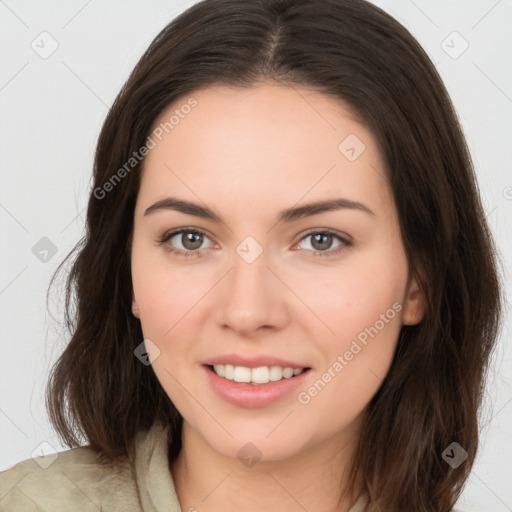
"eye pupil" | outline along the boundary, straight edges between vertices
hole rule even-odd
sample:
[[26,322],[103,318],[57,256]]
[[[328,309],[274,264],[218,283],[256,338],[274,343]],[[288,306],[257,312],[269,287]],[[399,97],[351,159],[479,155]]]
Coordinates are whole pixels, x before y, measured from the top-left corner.
[[198,233],[190,232],[183,232],[182,235],[182,243],[185,248],[190,250],[194,250],[200,247],[202,243],[202,235]]
[[[320,250],[329,248],[332,243],[332,235],[328,234],[327,234],[317,233],[319,234],[315,234],[312,238],[312,245],[315,249],[319,249]],[[318,244],[319,240],[324,242],[324,244]],[[326,241],[330,242],[326,245],[325,243]]]

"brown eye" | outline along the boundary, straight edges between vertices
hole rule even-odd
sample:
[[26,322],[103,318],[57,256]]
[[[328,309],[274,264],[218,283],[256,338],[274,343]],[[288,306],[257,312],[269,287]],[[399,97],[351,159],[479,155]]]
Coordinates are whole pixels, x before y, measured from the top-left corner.
[[329,234],[316,234],[311,236],[311,244],[315,249],[320,250],[325,250],[331,248],[333,241],[333,235]]
[[[351,242],[347,239],[337,234],[327,231],[317,231],[309,233],[300,240],[299,245],[305,240],[310,239],[309,247],[303,247],[300,249],[311,251],[314,256],[325,256],[337,254],[351,245]],[[334,245],[336,239],[340,242]]]
[[182,232],[176,236],[180,236],[179,240],[182,244],[185,249],[190,250],[195,250],[199,249],[202,244],[203,240],[203,235],[196,232]]
[[205,234],[199,231],[191,229],[181,229],[164,234],[162,238],[157,242],[161,245],[164,245],[167,251],[178,255],[189,256],[197,256],[201,255],[202,249],[201,247],[206,239],[210,240]]

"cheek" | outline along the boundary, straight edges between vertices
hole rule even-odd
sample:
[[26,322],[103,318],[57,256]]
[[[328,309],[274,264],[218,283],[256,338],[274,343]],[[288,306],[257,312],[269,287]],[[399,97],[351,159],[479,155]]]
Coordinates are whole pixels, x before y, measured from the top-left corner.
[[[349,425],[362,413],[380,387],[390,368],[401,326],[400,312],[403,306],[397,301],[393,302],[389,292],[377,298],[372,294],[371,299],[363,295],[344,297],[345,302],[341,302],[331,320],[337,335],[331,338],[318,340],[318,348],[323,353],[322,363],[317,370],[298,392],[297,400],[306,415],[304,421],[312,423],[311,429],[325,429],[332,434]],[[329,426],[325,426],[325,414],[328,410]]]
[[355,338],[366,329],[377,324],[378,330],[387,330],[389,324],[400,324],[402,301],[406,277],[405,269],[382,265],[381,270],[375,265],[362,265],[358,268],[348,267],[335,271],[331,271],[324,280],[315,281],[315,286],[305,284],[303,294],[308,287],[307,302],[310,308],[329,330],[332,335],[326,339],[333,340],[335,345],[343,344]]
[[303,389],[299,401],[306,409],[329,410],[333,424],[339,425],[355,418],[366,406],[377,391],[389,370],[402,324],[401,319],[403,307],[401,303],[407,278],[405,260],[398,254],[392,258],[380,259],[371,265],[361,263],[359,268],[352,267],[345,272],[333,273],[334,277],[324,282],[323,293],[319,291],[313,297],[314,308],[321,313],[322,319],[334,332],[333,336],[317,338],[320,351],[324,354],[322,365]]
[[[319,316],[332,334],[316,338],[320,350],[325,356],[322,362],[325,369],[340,376],[337,381],[343,388],[371,395],[376,390],[375,385],[385,377],[393,356],[401,326],[403,293],[406,282],[406,267],[402,267],[399,256],[395,262],[387,264],[381,259],[381,265],[362,265],[359,269],[352,267],[340,272],[331,274],[331,278],[311,296],[311,309],[319,312]],[[336,362],[340,363],[333,368]]]
[[182,266],[170,264],[163,249],[146,248],[134,244],[132,252],[132,279],[135,298],[140,311],[140,319],[143,331],[145,337],[162,342],[173,334],[173,330],[193,320],[195,306],[207,292],[209,288],[208,272],[200,270],[200,266],[191,269]]

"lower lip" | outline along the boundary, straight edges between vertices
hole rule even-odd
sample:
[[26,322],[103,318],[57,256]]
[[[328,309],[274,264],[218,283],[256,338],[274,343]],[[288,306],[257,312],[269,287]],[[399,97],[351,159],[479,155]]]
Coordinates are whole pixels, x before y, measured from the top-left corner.
[[240,383],[220,377],[207,366],[202,366],[205,372],[210,385],[217,394],[227,402],[240,407],[251,408],[259,408],[267,406],[292,393],[304,380],[305,376],[309,373],[310,369],[304,371],[299,375],[289,378],[284,378],[279,381],[271,382],[265,384],[253,385],[246,383]]

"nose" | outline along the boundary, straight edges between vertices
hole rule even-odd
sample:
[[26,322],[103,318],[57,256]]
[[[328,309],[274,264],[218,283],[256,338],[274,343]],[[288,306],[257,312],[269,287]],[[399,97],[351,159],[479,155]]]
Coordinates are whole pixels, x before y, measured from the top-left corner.
[[235,253],[233,260],[233,265],[219,285],[215,299],[216,319],[219,326],[224,329],[230,329],[239,335],[250,338],[261,335],[261,331],[270,329],[277,330],[281,329],[289,322],[290,312],[290,305],[288,301],[293,295],[279,277],[277,272],[270,267],[268,257],[264,251],[256,260],[250,263]]

